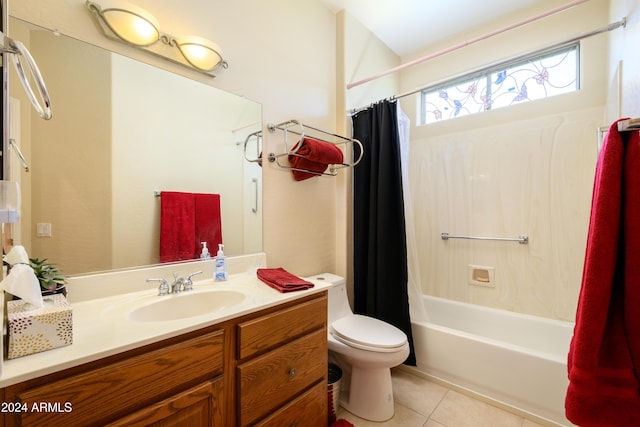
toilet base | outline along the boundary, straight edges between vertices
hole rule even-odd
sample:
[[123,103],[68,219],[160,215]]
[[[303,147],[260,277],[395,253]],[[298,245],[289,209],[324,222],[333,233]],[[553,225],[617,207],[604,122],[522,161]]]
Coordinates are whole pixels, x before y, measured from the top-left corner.
[[394,413],[394,405],[391,376],[390,368],[358,368],[351,366],[350,382],[348,396],[343,396],[340,400],[341,406],[353,414],[361,418],[372,421],[385,421],[393,417]]

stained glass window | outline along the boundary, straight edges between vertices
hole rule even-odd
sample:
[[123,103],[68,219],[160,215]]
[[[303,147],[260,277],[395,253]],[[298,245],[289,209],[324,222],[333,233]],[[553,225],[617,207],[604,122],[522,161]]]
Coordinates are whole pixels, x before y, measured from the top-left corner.
[[575,91],[579,89],[579,44],[577,43],[544,54],[486,69],[481,72],[466,76],[426,90],[421,92],[421,124],[429,124],[453,118],[477,113],[487,110],[494,109]]

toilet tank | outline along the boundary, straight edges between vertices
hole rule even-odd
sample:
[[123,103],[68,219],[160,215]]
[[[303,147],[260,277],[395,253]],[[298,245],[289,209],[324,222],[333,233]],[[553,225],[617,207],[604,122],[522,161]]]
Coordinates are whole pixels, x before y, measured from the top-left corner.
[[345,279],[342,277],[329,273],[324,273],[315,275],[309,278],[316,280],[324,281],[333,285],[328,290],[328,324],[330,324],[336,320],[353,314],[352,310],[349,304]]

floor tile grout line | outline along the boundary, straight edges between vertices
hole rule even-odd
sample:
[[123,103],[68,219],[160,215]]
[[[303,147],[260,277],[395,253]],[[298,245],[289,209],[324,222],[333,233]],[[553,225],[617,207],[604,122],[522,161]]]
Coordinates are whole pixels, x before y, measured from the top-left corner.
[[447,395],[452,391],[447,389],[438,402],[434,407],[430,414],[428,416],[427,421],[431,420],[440,424],[445,425],[435,419],[432,419],[432,417],[435,412],[445,399]]

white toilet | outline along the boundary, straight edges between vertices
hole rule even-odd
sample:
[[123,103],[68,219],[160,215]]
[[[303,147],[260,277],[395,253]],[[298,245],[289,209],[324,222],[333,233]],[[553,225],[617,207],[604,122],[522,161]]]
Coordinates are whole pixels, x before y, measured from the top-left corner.
[[394,406],[390,368],[403,363],[409,355],[410,350],[406,334],[390,324],[374,318],[353,314],[348,301],[345,281],[342,277],[326,273],[313,276],[312,279],[330,282],[334,285],[328,290],[328,344],[330,360],[338,365],[343,371],[340,392],[340,405],[358,417],[373,421],[386,421],[394,415]]

